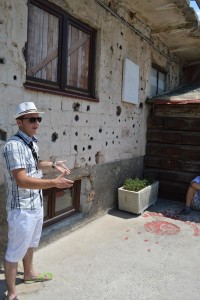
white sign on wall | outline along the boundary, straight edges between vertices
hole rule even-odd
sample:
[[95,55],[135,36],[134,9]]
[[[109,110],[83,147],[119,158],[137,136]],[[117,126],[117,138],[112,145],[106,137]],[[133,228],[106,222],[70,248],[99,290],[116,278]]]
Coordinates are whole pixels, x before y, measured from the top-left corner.
[[136,104],[138,104],[139,100],[139,66],[133,62],[126,58],[124,61],[123,70],[123,80],[122,97],[122,101],[131,103]]

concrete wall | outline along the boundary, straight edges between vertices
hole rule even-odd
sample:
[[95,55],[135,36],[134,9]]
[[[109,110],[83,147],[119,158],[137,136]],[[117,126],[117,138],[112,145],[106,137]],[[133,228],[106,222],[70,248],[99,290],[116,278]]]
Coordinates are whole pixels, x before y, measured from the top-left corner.
[[[60,6],[73,16],[88,24],[97,30],[96,57],[96,96],[100,102],[95,102],[28,90],[23,85],[26,79],[26,65],[23,55],[23,51],[27,38],[27,0],[14,1],[10,0],[1,0],[0,20],[0,145],[1,152],[5,142],[5,138],[16,132],[17,128],[13,117],[16,104],[25,101],[34,101],[37,107],[45,112],[38,136],[39,142],[41,159],[66,159],[68,167],[72,170],[72,177],[82,177],[81,198],[81,210],[86,214],[91,215],[116,204],[116,189],[126,176],[140,175],[142,171],[142,164],[146,143],[146,121],[148,113],[148,108],[145,103],[146,98],[150,95],[150,72],[152,63],[156,63],[167,71],[167,83],[168,89],[179,85],[181,78],[181,65],[174,61],[165,45],[154,37],[153,46],[144,38],[150,39],[150,28],[136,18],[132,18],[133,14],[124,6],[114,6],[116,13],[123,17],[124,23],[114,16],[94,0],[76,1],[62,0],[53,0],[52,2]],[[139,104],[135,105],[122,102],[122,70],[124,58],[128,58],[140,67],[139,96]],[[0,170],[0,178],[1,190],[5,186],[1,167]],[[58,139],[53,143],[51,139],[53,133],[58,133]],[[78,102],[80,106],[79,111],[74,111],[73,104]],[[121,115],[116,115],[117,107],[121,107]],[[139,30],[143,35],[136,34],[133,28]],[[1,199],[1,206],[5,200]],[[4,198],[6,193],[1,193]]]

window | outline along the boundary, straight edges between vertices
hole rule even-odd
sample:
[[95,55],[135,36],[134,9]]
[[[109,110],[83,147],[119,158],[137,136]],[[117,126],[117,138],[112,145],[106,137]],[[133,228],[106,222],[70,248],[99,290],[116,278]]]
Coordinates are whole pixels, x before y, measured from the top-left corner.
[[151,97],[153,97],[164,92],[165,92],[165,82],[166,74],[162,71],[161,71],[157,68],[154,65],[151,69]]
[[79,211],[80,197],[80,192],[81,180],[77,180],[76,182],[75,180],[73,187],[69,189],[62,189],[52,188],[43,190],[44,202],[44,227],[48,226],[61,220],[78,212]]
[[44,90],[54,91],[58,93],[62,93],[84,96],[94,98],[94,54],[95,32],[92,28],[73,18],[60,8],[53,4],[45,0],[30,0],[29,4],[28,23],[28,31],[26,52],[27,72],[26,82],[25,86],[34,87]]

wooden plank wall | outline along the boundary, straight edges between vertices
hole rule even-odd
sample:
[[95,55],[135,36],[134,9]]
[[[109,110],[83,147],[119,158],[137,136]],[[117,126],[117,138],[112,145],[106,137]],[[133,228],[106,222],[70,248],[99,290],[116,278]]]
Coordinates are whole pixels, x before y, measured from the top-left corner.
[[156,177],[160,182],[159,191],[159,197],[174,200],[185,202],[185,196],[189,183],[195,176],[200,175],[200,104],[189,104],[167,105],[156,105],[154,104],[148,119],[147,143],[146,150],[144,175]]

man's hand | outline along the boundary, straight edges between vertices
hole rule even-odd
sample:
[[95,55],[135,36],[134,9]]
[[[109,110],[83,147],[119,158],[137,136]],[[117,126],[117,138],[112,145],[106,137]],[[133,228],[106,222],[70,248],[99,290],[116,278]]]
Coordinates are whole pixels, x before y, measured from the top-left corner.
[[60,172],[60,173],[65,174],[70,174],[71,171],[69,170],[65,164],[66,162],[66,160],[62,161],[59,161],[55,162],[54,167],[54,168]]
[[53,181],[55,185],[55,187],[60,188],[69,188],[73,186],[74,181],[67,179],[63,176],[66,174],[62,174],[57,177],[58,178],[53,179]]
[[21,188],[28,189],[47,189],[52,187],[63,188],[69,188],[73,186],[74,181],[64,178],[65,174],[62,174],[60,175],[56,178],[52,179],[48,179],[34,178],[26,175],[26,170],[24,169],[14,169],[16,170],[12,170],[12,173],[17,185]]

